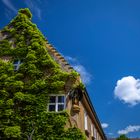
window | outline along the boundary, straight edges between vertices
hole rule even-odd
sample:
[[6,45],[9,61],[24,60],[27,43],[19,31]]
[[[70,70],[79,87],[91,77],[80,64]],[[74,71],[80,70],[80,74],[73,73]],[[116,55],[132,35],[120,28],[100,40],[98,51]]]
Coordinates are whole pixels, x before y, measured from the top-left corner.
[[84,126],[85,130],[88,130],[88,126],[87,117],[87,112],[84,112]]
[[51,95],[49,99],[48,110],[49,111],[57,111],[55,112],[61,111],[65,109],[65,96],[63,95]]
[[15,62],[14,60],[13,66],[14,64],[14,69],[16,72],[19,68],[22,62],[20,61],[22,60],[16,60]]
[[97,132],[95,126],[94,129],[94,136],[95,140],[96,140],[97,136]]
[[91,124],[91,135],[93,138],[93,124]]

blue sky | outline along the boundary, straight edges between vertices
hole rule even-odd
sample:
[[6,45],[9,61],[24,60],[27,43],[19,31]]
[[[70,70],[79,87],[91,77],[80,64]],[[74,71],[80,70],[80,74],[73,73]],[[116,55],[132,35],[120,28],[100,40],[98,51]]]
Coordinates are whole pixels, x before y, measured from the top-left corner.
[[140,0],[74,0],[26,0],[22,1],[16,0],[0,0],[0,10],[1,8],[0,17],[1,21],[0,24],[0,28],[2,28],[9,23],[9,22],[16,14],[19,8],[29,7],[33,14],[33,21],[56,49],[63,54],[68,61],[72,64],[75,69],[81,73],[83,80],[87,86],[88,91],[96,111],[105,131],[106,135],[110,137],[115,137],[123,133],[130,137],[140,137],[140,61],[140,7]]

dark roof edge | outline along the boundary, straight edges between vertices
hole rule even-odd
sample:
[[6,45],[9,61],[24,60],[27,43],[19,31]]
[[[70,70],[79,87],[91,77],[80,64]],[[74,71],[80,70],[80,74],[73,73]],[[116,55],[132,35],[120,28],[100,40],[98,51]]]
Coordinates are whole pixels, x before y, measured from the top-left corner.
[[104,139],[105,140],[107,140],[107,138],[104,132],[102,126],[101,128],[101,124],[99,120],[96,112],[94,108],[88,93],[86,87],[85,89],[85,95],[89,103],[90,107],[94,114],[98,124],[102,132]]

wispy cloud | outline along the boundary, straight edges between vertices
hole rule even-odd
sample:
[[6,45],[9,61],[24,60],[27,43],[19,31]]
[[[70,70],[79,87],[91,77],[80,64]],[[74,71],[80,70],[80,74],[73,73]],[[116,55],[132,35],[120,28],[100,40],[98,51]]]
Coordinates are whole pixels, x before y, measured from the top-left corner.
[[66,60],[71,62],[72,63],[77,63],[77,59],[69,56],[64,56]]
[[108,126],[110,125],[106,123],[102,123],[101,125],[103,129],[110,127]]
[[5,9],[5,13],[4,13],[8,20],[10,20],[12,16],[13,13],[8,9]]
[[123,77],[122,79],[117,81],[117,84],[114,91],[115,97],[119,99],[125,103],[127,103],[132,106],[134,106],[139,103],[140,103],[140,79],[136,79],[132,76],[126,76],[128,77]]
[[114,134],[110,132],[106,134],[110,135],[108,136],[113,136]]
[[84,84],[89,84],[91,81],[92,76],[91,75],[86,69],[83,65],[81,65],[77,59],[69,56],[64,56],[65,58],[72,66],[79,74],[80,72],[81,78]]
[[7,10],[10,10],[15,13],[17,13],[17,10],[11,2],[10,0],[2,0],[3,4],[9,9]]
[[31,1],[25,0],[25,3],[28,7],[33,13],[34,14],[40,19],[41,19],[42,13],[41,14],[41,9],[39,8],[38,3],[40,3],[40,1],[36,1],[30,0]]
[[140,125],[132,125],[134,126],[130,125],[129,126],[122,130],[119,130],[118,133],[119,135],[123,134],[127,134],[131,132],[135,132],[140,131]]

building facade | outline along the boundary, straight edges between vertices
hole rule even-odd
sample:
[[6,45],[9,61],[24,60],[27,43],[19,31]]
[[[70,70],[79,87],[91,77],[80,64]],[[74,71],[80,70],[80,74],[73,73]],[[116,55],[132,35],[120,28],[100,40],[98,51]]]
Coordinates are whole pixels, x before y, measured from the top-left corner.
[[[76,126],[82,130],[82,132],[86,134],[87,140],[106,140],[106,137],[104,133],[99,120],[96,113],[89,96],[87,91],[85,87],[84,91],[78,90],[77,88],[77,91],[73,91],[74,97],[70,97],[72,93],[66,93],[65,95],[61,95],[64,99],[64,105],[62,101],[62,103],[65,109],[68,110],[69,114],[71,115],[70,117],[70,121],[68,125]],[[52,45],[48,44],[46,44],[46,47],[49,53],[55,60],[58,64],[60,64],[62,69],[67,72],[71,72],[73,69],[68,63],[65,59]],[[57,104],[60,104],[57,102],[59,97],[59,96],[51,95],[52,96],[56,99]],[[52,110],[59,111],[58,107],[55,107],[56,108]],[[50,100],[50,104],[53,104],[51,98]],[[81,78],[79,76],[79,82],[81,82]],[[79,96],[80,94],[80,98]]]
[[[84,133],[85,133],[87,140],[106,140],[106,137],[101,126],[100,122],[98,118],[87,91],[85,87],[84,86],[83,90],[79,88],[73,89],[75,90],[70,90],[64,93],[60,94],[52,94],[48,95],[50,96],[48,105],[47,110],[49,111],[53,111],[58,112],[63,110],[67,110],[70,115],[69,120],[66,125],[66,127],[70,127],[74,126],[78,128]],[[54,60],[59,64],[62,70],[68,73],[70,73],[75,70],[73,70],[73,69],[68,63],[62,55],[51,45],[46,41],[46,48],[49,54],[52,58]],[[22,61],[21,60],[17,60],[13,62],[15,72],[16,71],[17,71],[22,63]],[[8,39],[8,34],[0,32],[0,41],[5,40],[3,39]],[[5,61],[9,61],[10,59],[10,57],[6,55],[5,56],[0,58],[4,60]],[[15,48],[14,44],[14,40],[10,39],[9,40],[13,48]],[[70,89],[71,85],[71,81],[66,84],[67,88]],[[81,79],[80,76],[79,76],[76,82],[77,82],[81,83]],[[27,43],[28,45],[28,41],[27,39]]]

